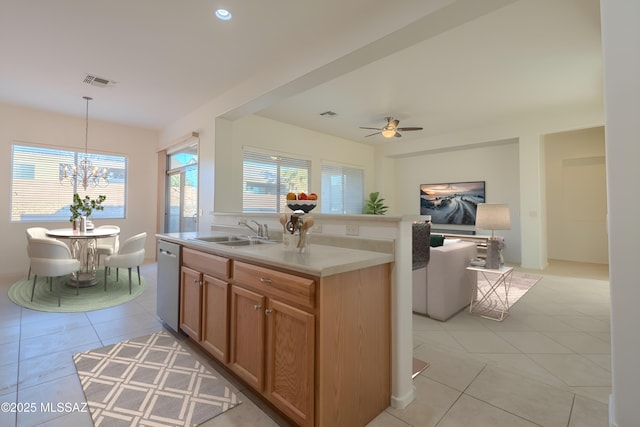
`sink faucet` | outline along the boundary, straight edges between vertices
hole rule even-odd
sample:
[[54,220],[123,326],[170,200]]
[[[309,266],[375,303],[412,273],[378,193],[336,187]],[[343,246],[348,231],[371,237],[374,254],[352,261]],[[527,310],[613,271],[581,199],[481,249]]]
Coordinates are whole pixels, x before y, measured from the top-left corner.
[[238,225],[244,225],[255,233],[256,233],[256,237],[266,239],[270,238],[269,237],[268,228],[267,224],[261,224],[255,220],[251,220],[254,224],[255,222],[256,226],[255,228],[248,224],[246,219],[241,219],[238,223]]

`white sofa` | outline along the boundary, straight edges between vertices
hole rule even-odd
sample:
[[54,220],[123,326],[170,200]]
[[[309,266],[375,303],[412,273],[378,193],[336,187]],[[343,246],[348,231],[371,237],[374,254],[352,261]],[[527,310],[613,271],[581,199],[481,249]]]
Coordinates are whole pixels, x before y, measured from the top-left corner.
[[474,242],[461,241],[449,242],[445,241],[445,245],[430,248],[430,259],[426,269],[418,269],[413,271],[413,311],[443,321],[447,319],[469,305],[472,295],[476,292],[477,276],[475,272],[466,270],[470,260],[477,257],[477,246]]

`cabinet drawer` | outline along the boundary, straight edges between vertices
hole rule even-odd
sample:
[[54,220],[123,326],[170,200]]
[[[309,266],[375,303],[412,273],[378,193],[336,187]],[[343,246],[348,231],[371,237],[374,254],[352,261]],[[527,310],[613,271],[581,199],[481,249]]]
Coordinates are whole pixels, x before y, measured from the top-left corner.
[[191,268],[216,277],[226,279],[230,278],[231,260],[226,258],[194,250],[187,248],[183,248],[182,259],[182,264]]
[[270,296],[311,309],[315,308],[315,284],[314,280],[296,276],[291,274],[281,272],[236,261],[233,266],[233,273],[234,281],[251,287]]

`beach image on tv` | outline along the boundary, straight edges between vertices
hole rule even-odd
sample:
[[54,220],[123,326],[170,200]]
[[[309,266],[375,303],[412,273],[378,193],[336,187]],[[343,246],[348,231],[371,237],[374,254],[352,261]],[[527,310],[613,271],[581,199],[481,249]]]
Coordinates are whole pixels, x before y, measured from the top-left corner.
[[440,183],[438,184],[424,184],[420,185],[420,215],[430,215],[432,223],[437,224],[475,225],[476,218],[477,204],[481,203],[485,203],[485,181],[476,181],[474,182]]

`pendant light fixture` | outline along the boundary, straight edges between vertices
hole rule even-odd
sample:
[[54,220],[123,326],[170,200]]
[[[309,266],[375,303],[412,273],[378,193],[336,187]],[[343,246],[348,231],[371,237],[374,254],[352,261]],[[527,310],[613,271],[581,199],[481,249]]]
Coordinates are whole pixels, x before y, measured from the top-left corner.
[[103,187],[108,185],[108,172],[107,168],[100,168],[92,164],[88,157],[88,140],[89,102],[92,98],[84,95],[86,102],[85,140],[85,156],[83,160],[72,165],[64,164],[60,180],[61,183],[66,180],[75,188],[80,184],[86,192],[88,187]]

